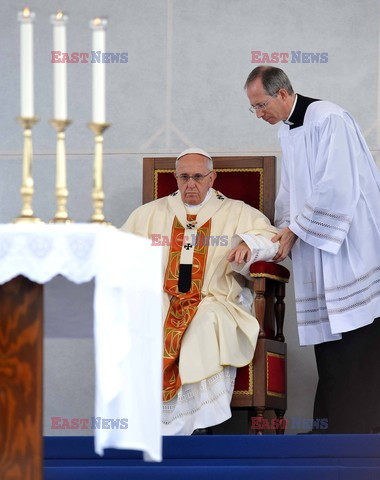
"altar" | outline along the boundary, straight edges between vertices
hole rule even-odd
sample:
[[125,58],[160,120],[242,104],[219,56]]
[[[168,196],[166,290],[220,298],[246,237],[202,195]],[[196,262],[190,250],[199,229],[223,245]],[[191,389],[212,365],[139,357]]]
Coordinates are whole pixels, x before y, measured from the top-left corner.
[[13,225],[0,225],[0,479],[42,479],[42,394],[43,284],[60,274],[77,285],[94,279],[94,328],[96,384],[94,417],[97,423],[95,434],[95,452],[102,455],[105,448],[141,450],[146,460],[160,461],[162,457],[161,448],[162,331],[161,326],[161,248],[149,249],[150,241],[103,225],[85,224],[23,224]]

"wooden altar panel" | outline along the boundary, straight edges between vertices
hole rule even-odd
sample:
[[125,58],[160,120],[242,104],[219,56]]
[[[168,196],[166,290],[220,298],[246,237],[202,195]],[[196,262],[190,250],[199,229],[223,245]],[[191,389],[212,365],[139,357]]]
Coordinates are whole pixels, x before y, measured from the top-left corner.
[[0,285],[0,480],[42,480],[42,395],[43,307],[43,286],[30,281],[24,277],[20,276],[5,284]]

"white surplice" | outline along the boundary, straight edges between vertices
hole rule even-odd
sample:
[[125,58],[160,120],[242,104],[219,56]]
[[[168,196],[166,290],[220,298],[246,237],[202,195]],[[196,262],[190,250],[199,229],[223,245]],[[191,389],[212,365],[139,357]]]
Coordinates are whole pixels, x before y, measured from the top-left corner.
[[280,228],[288,226],[299,238],[292,250],[298,327],[301,346],[340,339],[343,332],[350,331],[372,323],[380,314],[380,174],[356,122],[347,112],[340,107],[327,101],[316,101],[307,108],[303,126],[291,130],[286,124],[279,129],[279,137],[283,153],[281,183],[276,202],[276,226]]
[[[202,287],[202,299],[195,314],[182,339],[179,365],[182,387],[171,401],[163,403],[163,433],[167,435],[174,434],[191,434],[194,429],[203,428],[223,422],[232,415],[229,407],[233,389],[236,367],[240,367],[249,363],[253,357],[259,328],[257,321],[240,302],[243,280],[239,274],[233,272],[231,265],[226,259],[228,252],[243,239],[248,243],[252,251],[252,261],[263,260],[271,260],[279,247],[270,240],[277,232],[262,213],[240,201],[230,199],[210,188],[210,192],[199,209],[190,208],[186,209],[178,192],[140,207],[133,213],[122,228],[127,231],[150,238],[154,238],[153,244],[165,238],[163,252],[162,279],[164,277],[170,249],[165,239],[170,239],[175,216],[186,227],[186,213],[197,214],[198,229],[211,217],[211,237],[207,257],[206,270]],[[166,316],[171,297],[163,291],[163,321]],[[235,265],[234,269],[246,274],[248,267]]]

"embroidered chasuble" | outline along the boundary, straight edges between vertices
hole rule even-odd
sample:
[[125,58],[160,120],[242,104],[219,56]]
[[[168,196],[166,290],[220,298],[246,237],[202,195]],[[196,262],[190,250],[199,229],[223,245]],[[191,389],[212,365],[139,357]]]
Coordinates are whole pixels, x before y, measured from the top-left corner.
[[[175,216],[171,236],[169,258],[164,281],[164,290],[172,296],[164,324],[163,334],[164,338],[163,400],[168,401],[176,394],[181,385],[178,363],[182,337],[195,314],[201,299],[201,292],[205,271],[208,247],[206,239],[210,237],[211,225],[211,218],[196,232],[196,242],[191,242],[189,238],[184,238],[185,229]],[[190,287],[187,292],[179,292],[180,261],[182,249],[188,250],[193,249],[193,260],[188,271]],[[196,215],[187,215],[188,226],[196,221]]]
[[[164,365],[163,408],[172,408],[173,401],[184,402],[186,397],[192,400],[186,413],[179,414],[175,409],[168,421],[167,434],[187,433],[200,426],[196,421],[187,427],[170,430],[170,422],[193,421],[199,410],[206,417],[213,414],[204,412],[206,408],[217,408],[214,404],[200,398],[193,392],[190,396],[188,388],[207,379],[218,379],[227,366],[240,367],[249,363],[253,358],[259,329],[258,323],[249,310],[239,302],[245,282],[243,276],[233,271],[243,269],[229,262],[225,259],[231,249],[244,240],[252,250],[252,260],[271,260],[279,247],[270,240],[278,232],[262,213],[241,201],[229,199],[212,188],[208,198],[195,212],[197,217],[188,216],[179,191],[142,206],[133,212],[122,229],[151,239],[151,245],[162,248],[163,310],[163,361]],[[218,418],[221,422],[228,418],[229,407]],[[230,396],[224,404],[229,406]],[[187,393],[181,394],[185,385]],[[146,272],[148,282],[150,272]]]

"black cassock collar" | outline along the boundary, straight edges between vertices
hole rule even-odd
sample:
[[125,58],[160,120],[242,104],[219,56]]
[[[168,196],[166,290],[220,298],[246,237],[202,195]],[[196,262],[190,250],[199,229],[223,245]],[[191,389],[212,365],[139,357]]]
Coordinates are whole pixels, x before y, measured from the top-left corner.
[[320,100],[312,98],[305,97],[297,93],[297,97],[296,104],[294,110],[291,115],[284,123],[288,125],[290,129],[294,129],[303,125],[304,119],[308,106],[312,103]]

